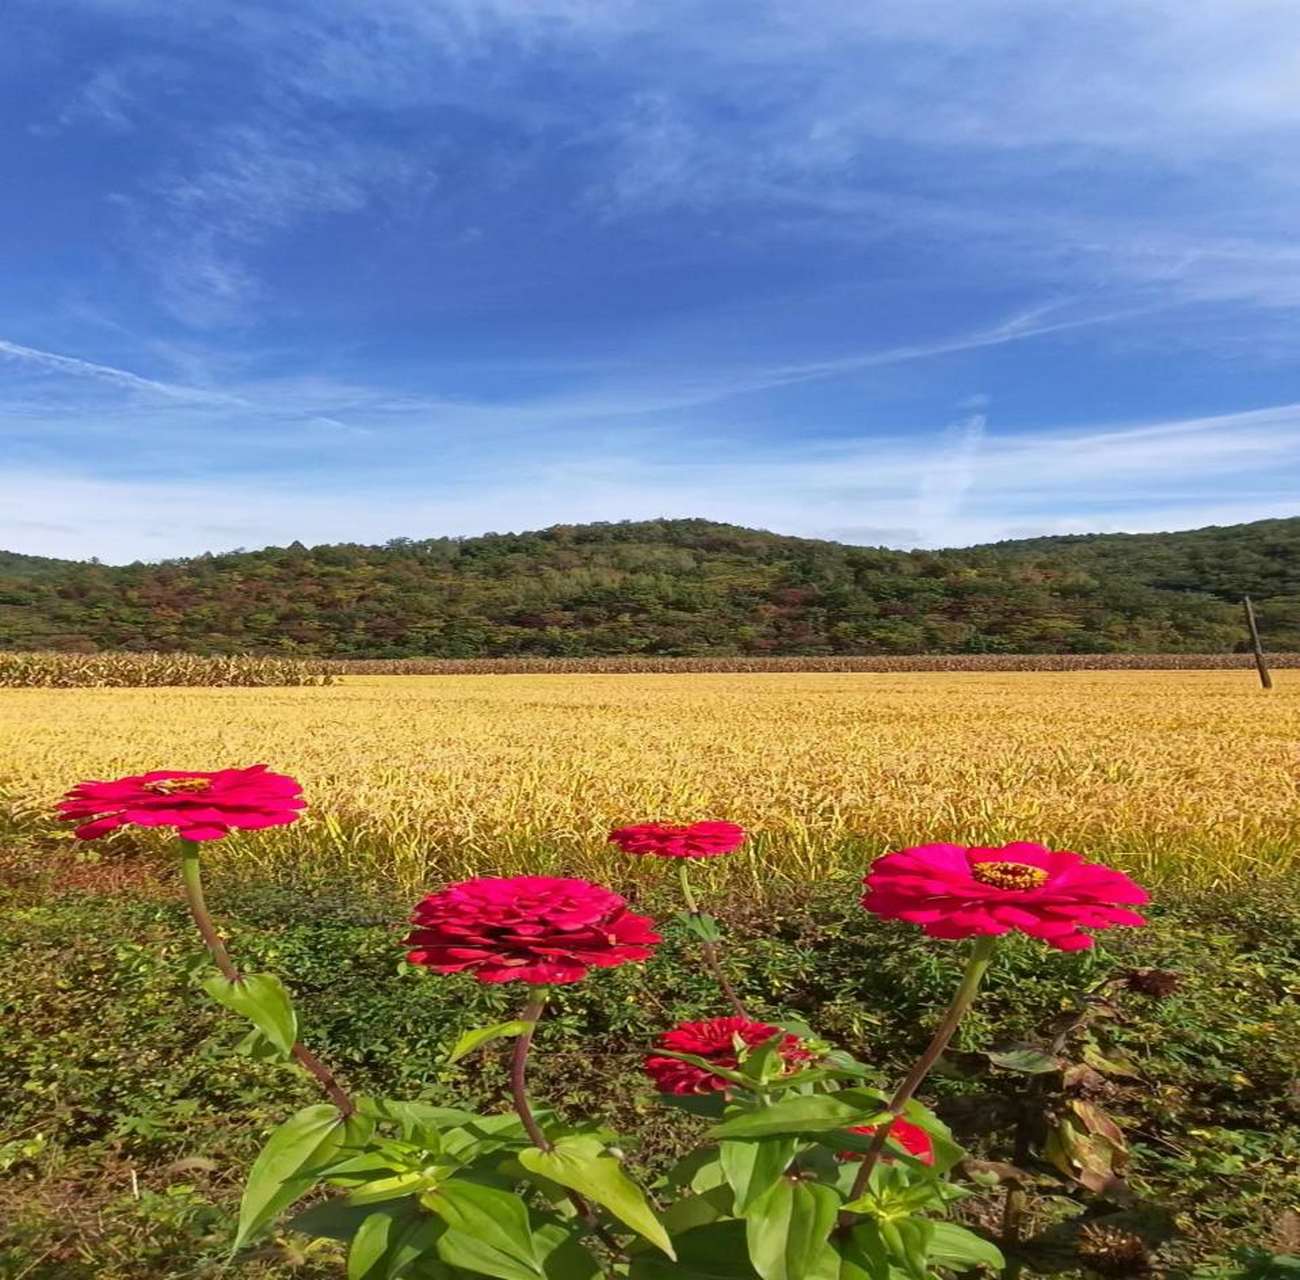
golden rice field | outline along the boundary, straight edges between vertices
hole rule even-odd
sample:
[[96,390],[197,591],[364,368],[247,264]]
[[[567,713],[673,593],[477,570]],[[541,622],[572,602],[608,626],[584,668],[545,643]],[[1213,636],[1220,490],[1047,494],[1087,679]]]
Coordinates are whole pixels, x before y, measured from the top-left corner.
[[1271,695],[1260,691],[1251,672],[1114,671],[1013,673],[349,676],[327,687],[0,689],[0,812],[13,838],[49,837],[53,803],[68,784],[159,767],[206,769],[261,761],[301,779],[312,808],[295,827],[229,838],[212,856],[288,876],[339,876],[411,890],[462,875],[554,869],[626,880],[663,869],[629,865],[602,842],[610,825],[640,820],[732,819],[754,831],[753,844],[714,872],[762,889],[860,868],[889,847],[931,840],[988,843],[1024,837],[1084,851],[1153,883],[1223,884],[1300,866],[1300,681],[1282,675]]

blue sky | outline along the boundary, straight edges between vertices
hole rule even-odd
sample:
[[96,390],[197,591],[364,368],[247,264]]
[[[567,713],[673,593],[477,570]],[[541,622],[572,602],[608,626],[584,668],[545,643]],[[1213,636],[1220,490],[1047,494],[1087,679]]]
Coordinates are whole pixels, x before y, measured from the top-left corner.
[[302,539],[305,543],[535,528],[558,522],[693,515],[868,544],[953,545],[1036,533],[1179,528],[1296,513],[1300,502],[1300,13],[1292,1],[824,0],[262,0],[8,0],[0,87],[0,547],[126,561]]

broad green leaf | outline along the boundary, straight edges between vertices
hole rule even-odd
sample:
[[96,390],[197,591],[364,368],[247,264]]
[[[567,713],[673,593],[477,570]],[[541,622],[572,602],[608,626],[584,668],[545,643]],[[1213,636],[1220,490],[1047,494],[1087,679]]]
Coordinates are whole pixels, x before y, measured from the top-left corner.
[[888,1252],[881,1238],[877,1224],[872,1219],[857,1224],[838,1242],[837,1249],[841,1260],[838,1280],[891,1280],[895,1270],[891,1264]]
[[840,1198],[833,1189],[824,1185],[781,1178],[753,1203],[745,1216],[747,1245],[751,1262],[763,1280],[831,1280],[839,1274],[840,1260],[828,1241],[840,1206]]
[[617,1159],[606,1151],[598,1139],[587,1136],[561,1138],[552,1150],[525,1149],[517,1154],[524,1168],[583,1195],[601,1205],[630,1228],[657,1246],[670,1257],[675,1257],[671,1241],[639,1187],[627,1177]]
[[929,1256],[934,1262],[959,1268],[983,1265],[999,1271],[1006,1263],[999,1249],[991,1242],[959,1224],[942,1220],[932,1221],[933,1234],[929,1246]]
[[374,1211],[370,1207],[349,1205],[345,1198],[337,1197],[314,1204],[294,1215],[286,1225],[293,1230],[315,1238],[326,1238],[343,1241],[351,1240],[364,1220]]
[[722,1185],[725,1181],[725,1175],[720,1162],[719,1148],[715,1146],[702,1146],[696,1148],[680,1159],[667,1174],[665,1181],[671,1187],[688,1186],[697,1193]]
[[289,994],[279,979],[271,974],[250,974],[232,982],[219,972],[215,972],[202,983],[205,991],[226,1008],[249,1019],[255,1027],[284,1056],[288,1057],[297,1038],[297,1020]]
[[347,1259],[347,1280],[376,1280],[389,1271],[386,1262],[394,1241],[411,1222],[412,1208],[409,1202],[400,1206],[384,1207],[369,1212],[353,1237]]
[[1040,1049],[1030,1047],[1000,1052],[989,1052],[985,1055],[992,1064],[1003,1069],[1028,1074],[1045,1074],[1059,1070],[1061,1066],[1060,1060]]
[[598,1280],[604,1273],[600,1265],[584,1246],[572,1228],[563,1223],[544,1223],[533,1228],[533,1236],[546,1280]]
[[708,1136],[721,1139],[754,1139],[783,1134],[802,1135],[877,1123],[888,1115],[883,1100],[871,1090],[849,1089],[832,1094],[787,1097],[768,1106],[734,1115],[713,1129]]
[[723,1141],[720,1145],[720,1159],[727,1181],[735,1195],[735,1212],[744,1215],[752,1202],[771,1188],[786,1170],[794,1156],[797,1140],[787,1137],[775,1137],[757,1141]]
[[[542,1269],[533,1238],[531,1221],[524,1202],[514,1193],[466,1181],[451,1180],[421,1197],[421,1202],[440,1217],[450,1229],[440,1246],[440,1257],[454,1265],[467,1266],[504,1280],[512,1280],[520,1274],[541,1276]],[[473,1240],[473,1252],[478,1260],[472,1264],[463,1260],[468,1253],[459,1240],[461,1234]]]
[[631,1260],[629,1280],[757,1280],[757,1275],[748,1259],[744,1225],[741,1221],[733,1219],[690,1229],[674,1239],[679,1259],[672,1263],[658,1253],[647,1251],[635,1253]]
[[355,1205],[376,1204],[418,1193],[427,1187],[429,1180],[424,1171],[406,1171],[383,1178],[368,1180],[348,1193],[348,1202]]
[[660,1104],[682,1110],[694,1115],[710,1119],[718,1119],[723,1116],[726,1106],[726,1096],[720,1091],[703,1094],[658,1094],[657,1099]]
[[282,1061],[285,1056],[284,1052],[274,1044],[257,1028],[253,1026],[233,1047],[233,1052],[250,1058],[256,1061]]
[[460,1037],[448,1055],[447,1063],[455,1063],[476,1049],[496,1039],[518,1036],[533,1029],[535,1023],[523,1020],[514,1020],[483,1028],[471,1030]]
[[929,1243],[933,1236],[935,1223],[930,1220],[913,1217],[880,1220],[877,1225],[881,1238],[892,1257],[915,1280],[929,1280],[929,1271],[927,1265]]
[[1083,1062],[1103,1075],[1132,1079],[1141,1079],[1140,1073],[1128,1063],[1119,1059],[1107,1057],[1092,1043],[1085,1043],[1082,1050]]
[[729,1186],[719,1185],[703,1193],[683,1196],[675,1200],[663,1213],[662,1220],[670,1236],[674,1237],[693,1228],[734,1216],[735,1197]]
[[302,1109],[275,1130],[252,1165],[242,1199],[234,1248],[238,1249],[253,1232],[270,1221],[307,1191],[316,1182],[316,1171],[327,1164],[344,1139],[344,1125],[338,1109],[329,1104],[319,1104]]
[[675,917],[685,928],[695,936],[705,942],[717,942],[722,940],[722,933],[715,918],[705,913],[693,914],[686,912],[678,912]]
[[661,1049],[655,1049],[656,1056],[675,1059],[697,1067],[729,1082],[744,1087],[750,1087],[753,1082],[740,1071],[723,1067],[703,1056]]
[[347,1280],[394,1280],[406,1274],[409,1267],[423,1256],[431,1254],[443,1229],[441,1223],[409,1202],[398,1205],[386,1206],[369,1214],[352,1240],[347,1263]]

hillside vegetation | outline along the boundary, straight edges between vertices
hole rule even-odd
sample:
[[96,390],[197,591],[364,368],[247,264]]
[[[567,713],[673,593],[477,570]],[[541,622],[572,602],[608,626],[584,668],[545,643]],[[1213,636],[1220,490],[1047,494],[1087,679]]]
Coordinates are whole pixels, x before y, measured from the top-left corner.
[[555,527],[541,532],[358,545],[289,546],[119,567],[0,553],[0,647],[16,649],[183,651],[210,654],[249,652],[345,658],[673,655],[685,656],[1062,653],[1223,653],[1242,648],[1241,593],[1254,594],[1270,648],[1300,650],[1300,518],[1168,534],[1071,536],[1000,543],[958,550],[905,552],[789,537],[700,520],[670,520]]

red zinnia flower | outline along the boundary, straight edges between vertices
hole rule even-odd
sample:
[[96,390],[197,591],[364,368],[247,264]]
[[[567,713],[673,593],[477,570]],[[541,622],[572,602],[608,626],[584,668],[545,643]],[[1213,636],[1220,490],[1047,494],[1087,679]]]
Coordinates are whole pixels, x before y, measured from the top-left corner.
[[[889,1138],[897,1142],[909,1153],[928,1165],[934,1164],[934,1152],[931,1136],[924,1130],[905,1119],[898,1117],[890,1128]],[[871,1136],[876,1133],[876,1126],[854,1126],[848,1132]],[[841,1151],[838,1156],[845,1160],[862,1160],[865,1153],[859,1152]],[[886,1154],[882,1158],[887,1162],[891,1157]]]
[[[781,1028],[733,1016],[697,1022],[686,1022],[660,1035],[657,1042],[660,1049],[695,1055],[728,1070],[737,1070],[742,1052],[766,1043],[781,1033]],[[675,1094],[702,1094],[731,1088],[730,1082],[697,1066],[677,1059],[652,1055],[645,1058],[644,1067],[661,1092]],[[814,1058],[815,1054],[806,1048],[797,1036],[787,1033],[777,1045],[779,1056],[789,1067]]]
[[482,982],[525,981],[539,986],[582,980],[590,967],[612,967],[649,958],[660,939],[649,918],[630,913],[622,896],[582,879],[524,876],[512,878],[478,878],[450,886],[418,903],[411,922],[416,926],[404,943],[413,948],[407,959],[446,974],[469,970]]
[[62,821],[82,821],[74,834],[81,839],[94,839],[122,826],[173,827],[186,840],[201,841],[223,838],[232,829],[257,829],[293,822],[305,806],[299,783],[290,777],[269,772],[266,764],[208,772],[157,770],[108,782],[86,782],[70,790],[59,806]]
[[930,936],[955,939],[1020,931],[1065,951],[1092,947],[1094,940],[1080,929],[1145,924],[1143,916],[1115,904],[1142,904],[1149,900],[1147,893],[1124,874],[1101,865],[1086,863],[1078,853],[1050,850],[1040,844],[1017,842],[996,849],[935,844],[906,849],[877,859],[864,882],[868,891],[861,904],[882,917],[920,924]]
[[646,854],[666,858],[686,858],[697,859],[715,857],[734,851],[746,840],[746,832],[738,824],[718,821],[705,821],[682,826],[652,823],[622,827],[611,831],[608,839],[630,854]]

